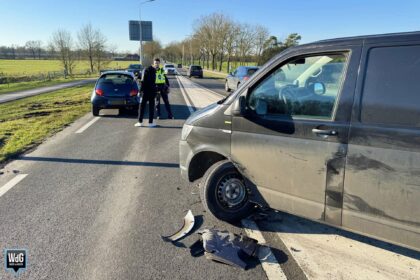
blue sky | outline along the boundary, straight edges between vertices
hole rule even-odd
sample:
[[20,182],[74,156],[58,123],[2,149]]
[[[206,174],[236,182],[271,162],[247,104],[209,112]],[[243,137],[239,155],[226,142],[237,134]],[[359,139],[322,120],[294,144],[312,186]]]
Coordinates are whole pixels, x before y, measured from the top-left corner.
[[[142,5],[142,20],[153,20],[154,37],[160,40],[164,44],[170,42],[184,39],[187,35],[192,33],[194,21],[202,16],[215,12],[223,12],[236,21],[253,24],[257,23],[266,26],[272,34],[281,39],[285,38],[289,33],[296,32],[302,35],[302,43],[323,39],[356,35],[420,30],[420,1],[414,0],[353,0],[344,1],[336,0],[225,0],[155,0],[157,1]],[[139,43],[128,40],[128,20],[139,20],[139,3],[143,1],[133,0],[118,1],[114,0],[0,0],[0,45],[23,44],[29,40],[41,40],[46,44],[54,31],[60,28],[71,31],[75,39],[78,31],[82,26],[90,22],[95,27],[100,28],[107,38],[109,43],[116,45],[120,51],[136,51]]]

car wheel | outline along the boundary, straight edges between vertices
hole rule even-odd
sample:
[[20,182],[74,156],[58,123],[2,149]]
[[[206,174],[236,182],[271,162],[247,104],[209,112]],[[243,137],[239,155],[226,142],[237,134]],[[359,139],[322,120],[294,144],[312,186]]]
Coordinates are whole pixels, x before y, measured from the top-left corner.
[[92,106],[92,115],[95,116],[99,116],[99,112],[101,110],[97,107],[96,106]]
[[139,106],[135,106],[130,110],[130,114],[133,115],[138,115],[139,111]]
[[244,178],[237,170],[231,162],[227,160],[223,160],[210,167],[204,175],[200,184],[200,195],[204,208],[214,216],[219,219],[229,222],[234,222],[246,217],[255,209],[255,205],[249,201],[249,192],[246,187]]
[[228,85],[228,81],[226,81],[225,84],[225,88],[226,92],[230,92],[231,90]]

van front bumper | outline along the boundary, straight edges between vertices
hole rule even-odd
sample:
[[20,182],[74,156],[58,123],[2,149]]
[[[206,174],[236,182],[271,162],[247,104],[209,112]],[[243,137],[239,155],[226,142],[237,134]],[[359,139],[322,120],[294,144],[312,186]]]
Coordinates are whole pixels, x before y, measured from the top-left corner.
[[189,181],[189,171],[188,173],[189,164],[193,156],[193,152],[190,146],[187,141],[181,140],[180,139],[179,146],[179,163],[181,176],[184,180]]

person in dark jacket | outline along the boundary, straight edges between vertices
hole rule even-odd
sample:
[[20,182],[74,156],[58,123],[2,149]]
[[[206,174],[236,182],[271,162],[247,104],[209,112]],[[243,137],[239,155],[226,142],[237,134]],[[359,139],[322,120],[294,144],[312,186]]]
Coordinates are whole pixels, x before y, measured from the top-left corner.
[[141,79],[141,88],[142,98],[141,103],[139,107],[139,113],[138,122],[134,125],[137,127],[143,126],[143,119],[147,103],[149,103],[149,127],[156,127],[156,124],[153,123],[155,106],[155,101],[157,93],[156,78],[156,65],[158,66],[160,64],[156,64],[156,58],[153,66],[148,67],[143,71]]

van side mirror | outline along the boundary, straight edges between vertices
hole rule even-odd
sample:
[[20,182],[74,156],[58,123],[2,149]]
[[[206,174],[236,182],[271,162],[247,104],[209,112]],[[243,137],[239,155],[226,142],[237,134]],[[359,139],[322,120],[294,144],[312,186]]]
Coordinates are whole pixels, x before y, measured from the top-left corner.
[[243,95],[241,95],[235,102],[233,106],[232,112],[231,110],[233,116],[244,116],[246,111],[246,97]]

